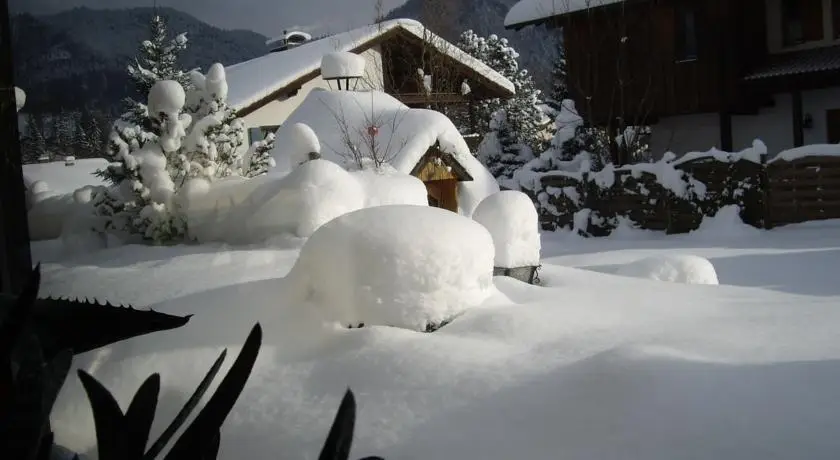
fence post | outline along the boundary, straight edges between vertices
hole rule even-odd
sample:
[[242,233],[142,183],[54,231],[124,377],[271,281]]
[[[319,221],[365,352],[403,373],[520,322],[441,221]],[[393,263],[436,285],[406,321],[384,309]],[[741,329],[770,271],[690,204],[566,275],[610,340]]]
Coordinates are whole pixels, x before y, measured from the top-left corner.
[[769,179],[767,165],[767,153],[760,154],[760,167],[758,180],[760,191],[760,198],[761,202],[759,207],[759,211],[761,216],[761,223],[760,228],[767,229],[773,229],[773,224],[768,212],[769,206]]

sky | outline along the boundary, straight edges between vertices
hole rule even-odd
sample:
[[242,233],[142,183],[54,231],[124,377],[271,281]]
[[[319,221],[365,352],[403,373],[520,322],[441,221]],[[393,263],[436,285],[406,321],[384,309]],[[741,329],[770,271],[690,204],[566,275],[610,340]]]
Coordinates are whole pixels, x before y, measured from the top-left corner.
[[[188,13],[203,21],[215,26],[228,29],[249,29],[270,37],[278,35],[284,30],[295,29],[317,34],[341,32],[369,23],[373,20],[376,0],[157,0],[159,6],[171,7]],[[10,7],[14,13],[27,12],[34,14],[46,14],[81,6],[98,9],[105,8],[112,9],[153,5],[155,0],[10,0]],[[402,4],[407,0],[383,0],[383,5],[386,12]]]

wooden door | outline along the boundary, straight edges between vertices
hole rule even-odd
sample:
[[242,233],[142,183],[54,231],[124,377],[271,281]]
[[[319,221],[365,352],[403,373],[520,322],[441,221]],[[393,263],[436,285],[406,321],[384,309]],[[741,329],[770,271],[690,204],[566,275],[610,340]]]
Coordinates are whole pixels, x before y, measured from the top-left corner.
[[826,111],[827,142],[830,144],[836,144],[840,143],[840,109],[832,109]]
[[447,179],[445,180],[435,180],[425,182],[428,194],[429,206],[442,208],[454,212],[458,212],[457,189],[457,180],[453,179]]

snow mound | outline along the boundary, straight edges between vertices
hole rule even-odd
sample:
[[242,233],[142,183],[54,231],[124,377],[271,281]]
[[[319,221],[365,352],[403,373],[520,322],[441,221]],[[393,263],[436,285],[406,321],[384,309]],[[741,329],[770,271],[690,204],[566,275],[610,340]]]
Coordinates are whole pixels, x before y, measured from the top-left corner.
[[322,57],[321,64],[321,74],[323,79],[348,78],[361,78],[364,74],[366,62],[364,57],[354,53],[346,51],[340,51],[327,54]]
[[472,216],[475,221],[483,225],[492,235],[495,248],[495,266],[510,268],[539,265],[540,253],[540,239],[537,213],[533,203],[528,196],[521,192],[512,190],[498,192],[489,196],[478,205]]
[[675,254],[650,257],[641,259],[623,266],[616,271],[616,275],[677,283],[715,285],[719,284],[717,274],[713,265],[707,258],[691,255],[679,255]]
[[723,206],[713,217],[705,216],[697,230],[690,232],[692,236],[714,239],[738,237],[748,237],[760,235],[760,230],[743,222],[740,215],[740,207],[736,205]]
[[273,156],[275,164],[279,164],[278,160],[288,162],[288,170],[292,169],[313,158],[313,153],[320,157],[321,151],[321,146],[317,135],[310,126],[304,123],[294,123],[284,133],[281,138],[283,142],[277,143],[274,151],[279,153]]
[[402,204],[424,206],[428,205],[428,192],[424,183],[417,177],[402,173],[387,165],[384,165],[377,170],[363,170],[350,172],[359,181],[364,189],[365,199],[365,207]]
[[306,243],[288,277],[294,290],[293,301],[305,303],[321,312],[325,321],[351,325],[385,325],[420,330],[449,320],[468,309],[479,305],[491,295],[494,249],[491,234],[478,223],[450,211],[424,206],[393,205],[370,208],[346,214],[327,223],[317,230]]
[[840,156],[840,145],[834,144],[813,144],[791,149],[780,152],[775,157],[768,161],[768,163],[774,163],[780,161],[793,161],[809,157],[832,157]]
[[280,235],[292,235],[298,237],[308,237],[321,225],[342,214],[362,208],[365,203],[365,191],[356,177],[337,165],[325,160],[314,160],[305,163],[286,176],[266,175],[251,179],[232,179],[211,184],[206,191],[203,185],[197,186],[197,191],[184,200],[188,203],[186,212],[190,236],[202,242],[221,241],[236,244],[261,242]]
[[162,80],[155,83],[151,89],[148,96],[148,111],[151,117],[156,117],[162,113],[172,117],[171,118],[178,119],[178,113],[184,106],[186,99],[186,95],[183,88],[178,82],[170,80]]

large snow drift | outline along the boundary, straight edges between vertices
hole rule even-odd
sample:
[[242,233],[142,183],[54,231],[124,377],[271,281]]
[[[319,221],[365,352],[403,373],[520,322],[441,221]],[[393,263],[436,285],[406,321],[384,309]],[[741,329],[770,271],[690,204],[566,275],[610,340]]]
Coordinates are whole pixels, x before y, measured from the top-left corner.
[[540,251],[540,243],[538,216],[533,203],[528,196],[521,192],[512,190],[498,192],[489,196],[480,203],[471,217],[490,231],[495,245],[495,266],[510,268],[539,265]]
[[[437,145],[443,153],[451,155],[474,179],[459,183],[459,204],[462,214],[469,216],[480,201],[490,194],[500,191],[498,185],[490,173],[470,152],[469,148],[456,127],[446,116],[436,111],[410,108],[386,93],[374,92],[331,91],[316,89],[312,90],[277,131],[277,139],[294,138],[300,137],[298,124],[302,123],[310,127],[318,138],[322,157],[349,169],[358,169],[366,163],[359,162],[348,144],[355,145],[361,157],[372,157],[368,127],[377,126],[375,137],[377,156],[401,172],[409,175],[430,148]],[[300,155],[297,143],[277,142],[271,153],[275,160],[277,171],[288,171],[294,168]]]
[[106,185],[104,180],[94,175],[95,171],[99,169],[105,169],[109,163],[106,159],[96,158],[94,159],[77,159],[73,165],[67,166],[64,161],[30,164],[24,164],[22,168],[25,188],[30,189],[34,183],[40,181],[44,182],[53,194],[63,194],[72,192],[87,185]]
[[445,210],[424,206],[393,205],[370,208],[343,215],[319,228],[305,244],[288,280],[295,293],[293,301],[310,305],[321,312],[325,321],[355,326],[359,324],[395,326],[423,331],[430,325],[438,325],[481,303],[491,294],[493,267],[493,241],[487,230],[472,220]]
[[366,207],[394,204],[427,205],[427,193],[424,184],[416,178],[385,167],[378,171],[358,171],[350,172],[327,160],[319,159],[305,162],[286,175],[272,173],[250,179],[233,177],[220,180],[180,197],[179,203],[186,212],[190,236],[201,242],[219,241],[234,244],[259,243],[278,236],[308,237],[319,227],[330,220],[343,214]]
[[708,259],[699,256],[674,254],[648,257],[636,261],[623,266],[616,271],[617,275],[661,281],[688,284],[700,284],[715,285],[719,284],[717,274],[713,265]]

